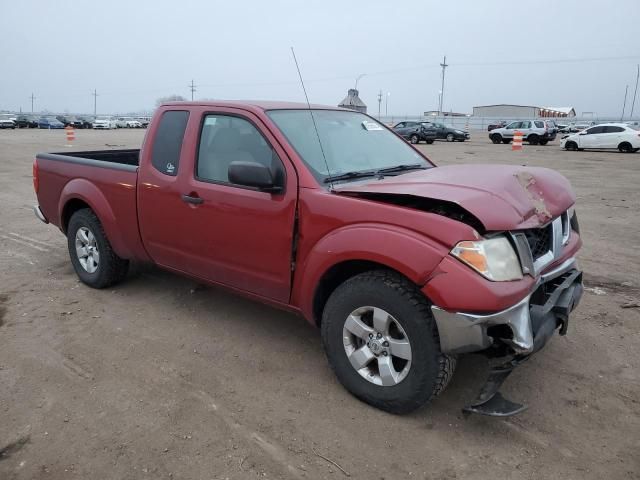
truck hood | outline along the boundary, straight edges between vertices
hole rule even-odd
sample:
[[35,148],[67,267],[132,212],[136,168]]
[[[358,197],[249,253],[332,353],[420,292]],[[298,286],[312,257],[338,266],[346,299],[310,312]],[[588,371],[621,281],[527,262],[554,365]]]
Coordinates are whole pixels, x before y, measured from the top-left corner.
[[396,196],[431,200],[455,204],[475,217],[487,231],[515,230],[539,227],[545,224],[562,213],[575,203],[575,196],[567,179],[557,172],[546,168],[500,165],[458,165],[432,168],[372,181],[335,185],[334,193],[378,199],[391,199],[391,204]]

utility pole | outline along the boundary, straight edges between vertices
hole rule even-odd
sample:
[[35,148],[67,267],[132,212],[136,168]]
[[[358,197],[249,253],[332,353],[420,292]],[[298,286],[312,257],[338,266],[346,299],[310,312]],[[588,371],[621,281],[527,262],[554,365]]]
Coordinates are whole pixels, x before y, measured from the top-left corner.
[[634,93],[631,110],[630,119],[634,118],[633,117],[635,103],[637,91],[638,89],[638,81],[640,78],[640,64],[638,64],[637,67],[637,72],[636,83]]
[[195,100],[194,99],[194,94],[196,90],[196,87],[194,83],[194,80],[192,79],[191,83],[189,86],[191,93],[191,101]]
[[382,90],[380,90],[378,96],[378,118],[380,121],[381,113],[381,104],[383,95]]
[[388,104],[390,93],[391,92],[387,92],[385,104],[385,115],[387,118],[388,114]]
[[448,66],[448,64],[446,64],[446,54],[443,59],[443,63],[439,63],[442,68],[442,73],[441,92],[440,97],[439,114],[442,115],[443,109],[444,88],[445,82],[445,71]]
[[96,116],[97,112],[97,98],[98,94],[97,93],[97,89],[94,89],[94,91],[92,94],[94,97],[94,117]]
[[36,97],[35,98],[33,92],[29,98],[31,99],[31,113],[35,112],[34,111],[34,101]]
[[622,122],[623,120],[626,106],[626,102],[628,90],[628,85],[626,85],[625,92],[623,107],[622,113],[620,121]]

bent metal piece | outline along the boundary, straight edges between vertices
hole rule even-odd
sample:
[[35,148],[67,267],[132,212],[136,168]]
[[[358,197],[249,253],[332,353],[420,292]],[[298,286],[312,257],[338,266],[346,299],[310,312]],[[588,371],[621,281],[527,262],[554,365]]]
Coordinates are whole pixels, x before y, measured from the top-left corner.
[[490,373],[477,398],[467,406],[463,407],[463,414],[467,415],[474,413],[491,416],[505,417],[517,414],[527,409],[527,406],[513,402],[503,397],[499,390],[506,379],[511,373],[515,367],[526,360],[528,356],[523,357],[518,357],[502,365],[493,368]]

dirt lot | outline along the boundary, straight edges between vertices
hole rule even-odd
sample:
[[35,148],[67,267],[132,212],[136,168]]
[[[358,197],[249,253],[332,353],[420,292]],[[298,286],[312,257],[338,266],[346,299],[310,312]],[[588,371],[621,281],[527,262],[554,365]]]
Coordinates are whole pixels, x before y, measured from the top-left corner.
[[[337,384],[324,359],[318,332],[299,318],[149,267],[139,267],[124,284],[106,291],[91,290],[78,282],[68,259],[65,238],[54,227],[42,225],[30,211],[35,200],[31,180],[32,158],[37,151],[68,151],[61,131],[0,131],[0,479],[157,479],[346,478],[337,464],[355,479],[522,479],[627,479],[640,478],[640,308],[621,308],[627,303],[640,301],[640,154],[561,152],[557,141],[547,146],[525,146],[525,152],[511,152],[508,145],[491,145],[482,131],[470,142],[422,146],[437,163],[514,163],[553,167],[571,179],[578,196],[577,206],[585,244],[580,257],[588,289],[565,337],[555,337],[543,351],[513,374],[504,387],[506,395],[530,405],[527,412],[505,420],[480,417],[463,418],[459,408],[477,392],[488,364],[479,356],[462,357],[450,388],[431,405],[409,416],[391,416],[360,403]],[[144,131],[78,131],[74,149],[140,146]]]

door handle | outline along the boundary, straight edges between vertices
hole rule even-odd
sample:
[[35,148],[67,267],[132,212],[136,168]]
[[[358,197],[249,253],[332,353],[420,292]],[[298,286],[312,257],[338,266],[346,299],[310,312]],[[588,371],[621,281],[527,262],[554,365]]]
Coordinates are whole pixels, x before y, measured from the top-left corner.
[[204,201],[203,199],[197,196],[182,194],[181,197],[184,202],[196,205],[202,204]]

